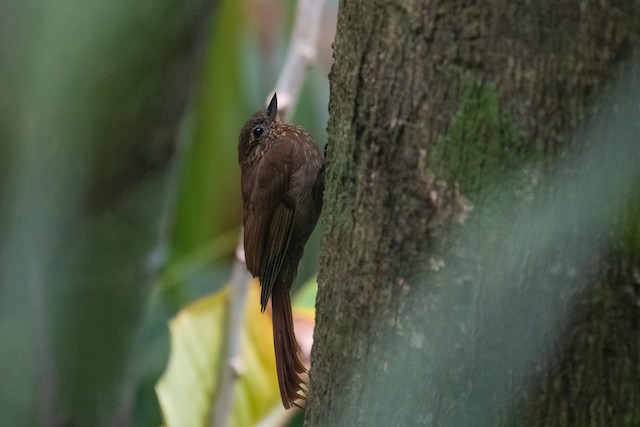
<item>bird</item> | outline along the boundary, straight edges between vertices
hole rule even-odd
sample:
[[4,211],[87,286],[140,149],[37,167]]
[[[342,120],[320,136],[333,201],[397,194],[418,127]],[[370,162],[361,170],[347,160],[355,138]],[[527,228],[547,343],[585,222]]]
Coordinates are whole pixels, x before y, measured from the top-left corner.
[[324,186],[324,158],[311,136],[302,128],[285,122],[277,113],[277,96],[275,92],[266,111],[258,111],[247,120],[240,131],[238,147],[238,158],[241,170],[241,190],[242,194],[245,260],[248,271],[259,280],[261,288],[260,304],[262,313],[271,299],[273,334],[277,376],[282,404],[287,410],[294,405],[300,407],[296,401],[305,399],[305,386],[301,376],[306,370],[300,358],[300,350],[295,337],[293,326],[290,292],[295,282],[298,266],[303,254],[304,246],[315,227],[322,209]]

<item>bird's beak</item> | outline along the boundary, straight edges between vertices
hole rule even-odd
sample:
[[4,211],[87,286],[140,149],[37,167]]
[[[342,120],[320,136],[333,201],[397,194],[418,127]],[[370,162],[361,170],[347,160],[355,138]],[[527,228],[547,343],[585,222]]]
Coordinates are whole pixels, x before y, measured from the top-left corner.
[[271,100],[267,109],[267,115],[272,122],[274,121],[277,114],[277,97],[275,92]]

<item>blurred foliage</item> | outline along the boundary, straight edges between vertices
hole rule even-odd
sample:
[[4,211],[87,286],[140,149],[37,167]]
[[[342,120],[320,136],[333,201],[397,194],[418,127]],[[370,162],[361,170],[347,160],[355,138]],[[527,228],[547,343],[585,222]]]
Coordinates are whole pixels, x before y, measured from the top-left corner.
[[[166,370],[156,387],[167,426],[205,426],[209,424],[211,404],[217,392],[217,379],[221,363],[220,350],[224,343],[226,310],[229,303],[229,287],[214,295],[201,299],[182,310],[170,321],[172,355]],[[249,289],[245,311],[245,326],[241,334],[241,371],[235,386],[235,397],[228,426],[245,426],[254,425],[266,415],[269,410],[280,402],[275,367],[275,359],[272,348],[272,334],[270,317],[261,313],[259,305],[259,284],[255,280]]]
[[[244,119],[259,108],[275,81],[288,38],[285,19],[274,22],[261,21],[252,2],[187,0],[183,1],[81,3],[68,0],[46,3],[30,0],[0,3],[0,213],[0,414],[4,425],[58,424],[80,426],[118,425],[157,426],[161,419],[154,386],[167,362],[169,347],[167,321],[183,306],[222,287],[229,279],[229,262],[239,236],[240,206],[236,153],[237,133]],[[314,72],[303,94],[300,121],[323,141],[328,88],[324,72]],[[255,22],[271,29],[272,38],[258,40]],[[272,4],[280,15],[291,16],[293,1],[285,8]],[[315,262],[310,262],[301,280],[316,271]]]
[[[217,396],[221,371],[227,368],[228,360],[221,360],[225,343],[227,309],[230,303],[230,284],[218,292],[198,300],[181,310],[170,320],[171,338],[171,355],[165,371],[156,386],[165,423],[168,427],[191,426],[208,426],[211,418],[211,403]],[[276,373],[270,310],[262,313],[259,304],[260,289],[258,281],[254,279],[250,285],[244,308],[244,321],[240,336],[241,359],[237,365],[240,369],[234,388],[234,397],[229,417],[229,426],[246,426],[255,425],[269,416],[268,425],[279,425],[291,416],[281,405]],[[303,342],[302,348],[305,358],[309,357],[310,345],[303,344],[312,340],[315,298],[318,284],[313,280],[301,287],[293,302],[293,315],[298,340]]]
[[195,117],[193,136],[182,172],[176,219],[172,235],[172,245],[176,258],[192,251],[213,237],[237,226],[240,215],[239,169],[236,159],[236,144],[238,131],[241,127],[248,110],[242,92],[242,74],[237,72],[240,68],[244,30],[242,17],[246,14],[243,3],[225,1],[222,6],[215,26],[204,77],[201,88],[201,95]]

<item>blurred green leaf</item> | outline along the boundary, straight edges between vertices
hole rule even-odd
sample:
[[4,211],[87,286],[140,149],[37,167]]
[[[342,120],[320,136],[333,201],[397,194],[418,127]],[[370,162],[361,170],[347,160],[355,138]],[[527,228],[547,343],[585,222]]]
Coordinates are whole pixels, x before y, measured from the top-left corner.
[[214,31],[204,78],[201,87],[201,96],[196,115],[190,149],[183,168],[178,208],[172,236],[174,257],[180,257],[231,229],[237,228],[241,219],[239,182],[240,172],[237,162],[237,137],[246,113],[243,102],[241,62],[244,28],[244,3],[226,0],[221,7]]
[[300,311],[307,309],[315,311],[315,305],[317,290],[317,277],[313,277],[301,286],[299,288],[294,297],[292,302],[296,309]]
[[238,237],[241,230],[236,228],[210,240],[189,252],[185,254],[182,258],[178,258],[169,264],[154,286],[159,292],[168,292],[174,287],[182,285],[192,276],[202,272],[206,266],[214,260],[220,259],[235,248],[238,241]]
[[63,425],[78,426],[131,425],[134,386],[131,371],[135,346],[152,279],[163,257],[154,257],[164,226],[169,166],[197,63],[200,34],[208,27],[211,3],[203,0],[143,2],[80,2],[74,1],[42,2],[29,0],[0,4],[0,57],[9,59],[0,66],[0,141],[5,156],[0,162],[0,378],[0,410],[3,425]]
[[[222,291],[193,303],[178,313],[170,322],[171,338],[171,354],[167,368],[156,387],[166,425],[170,427],[188,426],[192,427],[208,425],[212,400],[217,391],[218,376],[221,362],[220,357],[225,331],[226,310],[229,298],[229,286]],[[255,280],[249,289],[245,311],[245,321],[241,339],[242,371],[235,385],[235,398],[229,426],[242,426],[253,425],[265,416],[270,409],[280,404],[272,343],[273,339],[270,316],[260,311],[259,300],[260,288]]]

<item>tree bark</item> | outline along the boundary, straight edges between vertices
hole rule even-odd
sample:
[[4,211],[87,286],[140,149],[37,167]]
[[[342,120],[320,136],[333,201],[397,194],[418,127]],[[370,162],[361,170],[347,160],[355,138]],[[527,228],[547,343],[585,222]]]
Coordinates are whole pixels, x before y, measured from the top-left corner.
[[640,31],[640,1],[583,2],[433,1],[341,1],[332,70],[325,214],[310,389],[305,425],[364,425],[505,426],[636,425],[640,423],[639,386],[640,347],[638,297],[640,274],[638,207],[636,165],[640,163],[637,140],[640,135],[638,98],[639,60],[632,60]]

